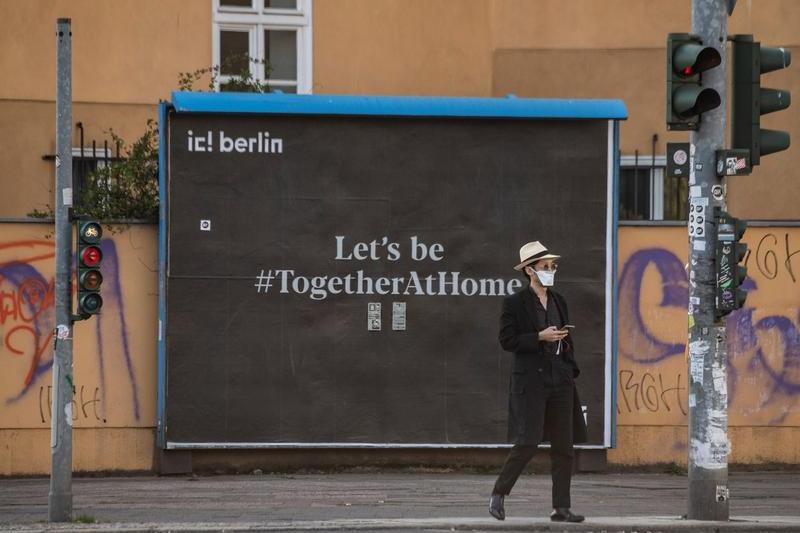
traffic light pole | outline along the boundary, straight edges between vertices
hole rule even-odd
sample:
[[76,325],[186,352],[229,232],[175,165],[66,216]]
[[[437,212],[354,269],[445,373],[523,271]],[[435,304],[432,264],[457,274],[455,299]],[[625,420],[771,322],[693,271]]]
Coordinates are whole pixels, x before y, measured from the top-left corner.
[[713,89],[720,95],[721,105],[703,114],[698,131],[691,131],[690,142],[689,303],[689,373],[690,379],[688,433],[688,518],[700,520],[729,520],[728,485],[727,371],[726,329],[724,323],[717,320],[715,310],[716,283],[715,274],[715,255],[717,234],[715,211],[725,209],[724,190],[715,172],[717,151],[725,148],[726,98],[726,59],[728,0],[692,0],[692,33],[700,37],[704,46],[714,47],[720,53],[721,65],[703,73],[703,86]]
[[71,306],[71,246],[72,229],[69,212],[72,202],[71,93],[71,19],[58,19],[56,31],[57,45],[56,145],[55,223],[55,314],[54,349],[51,421],[51,471],[48,512],[50,522],[61,522],[70,521],[72,517],[72,421],[73,374]]

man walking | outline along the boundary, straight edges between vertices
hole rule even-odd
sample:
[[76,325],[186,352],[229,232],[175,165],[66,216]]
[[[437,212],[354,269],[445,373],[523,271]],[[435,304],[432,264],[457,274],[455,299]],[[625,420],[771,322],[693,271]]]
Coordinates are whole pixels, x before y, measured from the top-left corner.
[[520,263],[514,268],[525,273],[530,283],[520,291],[504,299],[500,323],[499,341],[503,349],[514,354],[509,395],[508,439],[514,445],[503,466],[494,487],[489,506],[490,514],[499,520],[505,520],[504,497],[509,494],[522,471],[535,453],[540,442],[550,440],[553,511],[550,516],[551,521],[582,522],[584,517],[571,512],[570,489],[574,454],[573,443],[586,441],[586,429],[574,383],[579,371],[574,355],[567,305],[564,297],[552,290],[559,256],[550,253],[544,245],[537,241],[525,244],[520,250]]

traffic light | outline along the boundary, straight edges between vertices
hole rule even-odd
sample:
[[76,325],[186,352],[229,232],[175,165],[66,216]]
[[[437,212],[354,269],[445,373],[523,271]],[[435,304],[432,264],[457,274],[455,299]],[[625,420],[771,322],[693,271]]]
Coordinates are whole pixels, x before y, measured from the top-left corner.
[[79,315],[85,317],[99,313],[104,301],[99,293],[103,279],[100,269],[102,261],[102,252],[99,245],[102,234],[101,225],[95,221],[89,221],[83,222],[79,221],[77,235],[77,281],[78,285],[77,298],[77,307]]
[[721,102],[720,94],[715,90],[701,86],[701,73],[721,64],[721,55],[715,48],[703,45],[699,37],[685,33],[669,33],[667,41],[667,70],[666,121],[668,130],[698,130],[702,113],[717,108]]
[[791,105],[790,91],[778,89],[761,88],[761,75],[770,72],[788,67],[791,62],[791,53],[788,49],[764,47],[754,41],[752,35],[737,35],[730,38],[733,42],[733,64],[732,77],[733,81],[732,102],[732,140],[733,148],[750,150],[752,166],[760,164],[760,156],[786,150],[790,144],[790,136],[788,132],[760,128],[760,116],[769,113],[785,109]]
[[747,244],[739,242],[747,228],[747,222],[731,216],[726,212],[720,210],[717,220],[716,275],[716,313],[719,318],[743,306],[746,300],[746,291],[741,288],[747,275],[747,268],[738,264],[744,259],[747,252]]

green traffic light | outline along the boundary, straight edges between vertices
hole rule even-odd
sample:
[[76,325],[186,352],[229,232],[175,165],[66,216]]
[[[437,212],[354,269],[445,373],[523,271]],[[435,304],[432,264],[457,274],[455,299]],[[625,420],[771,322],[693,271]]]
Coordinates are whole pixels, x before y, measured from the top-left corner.
[[759,129],[759,136],[760,140],[757,144],[760,155],[767,155],[786,150],[789,148],[791,142],[789,133],[785,131],[764,129]]
[[791,51],[783,47],[760,47],[760,65],[759,70],[761,74],[783,69],[791,65]]
[[751,166],[760,165],[760,157],[788,149],[790,145],[790,136],[788,132],[761,128],[761,115],[787,109],[791,104],[791,96],[789,90],[761,88],[761,74],[787,68],[791,63],[791,52],[785,48],[761,46],[760,42],[754,41],[753,35],[737,35],[730,38],[733,42],[732,127],[732,140],[733,148],[750,150]]
[[96,293],[90,293],[81,297],[79,301],[79,310],[85,314],[98,314],[103,304],[102,297]]
[[716,281],[716,313],[720,318],[742,307],[746,301],[747,293],[742,287],[747,275],[747,268],[740,264],[746,257],[748,248],[745,243],[740,242],[747,228],[747,222],[736,218],[723,211],[719,211],[716,216],[717,230],[717,237],[715,263]]
[[80,316],[84,318],[99,313],[103,304],[103,300],[99,292],[103,279],[101,267],[103,256],[100,246],[102,235],[102,227],[98,221],[84,221],[77,223],[76,239],[77,271],[77,308]]

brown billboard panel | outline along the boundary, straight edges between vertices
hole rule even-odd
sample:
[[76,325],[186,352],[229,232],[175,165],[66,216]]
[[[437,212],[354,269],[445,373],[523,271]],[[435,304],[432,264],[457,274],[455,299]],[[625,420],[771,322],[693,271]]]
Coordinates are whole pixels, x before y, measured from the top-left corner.
[[610,403],[607,300],[609,293],[609,157],[613,157],[609,120],[251,114],[171,112],[168,125],[165,435],[168,446],[420,446],[496,445],[505,443],[510,356],[498,346],[498,321],[503,296],[521,289],[524,280],[514,269],[522,243],[539,239],[563,257],[554,287],[568,299],[581,375],[577,381],[588,421],[590,444],[608,445]]

